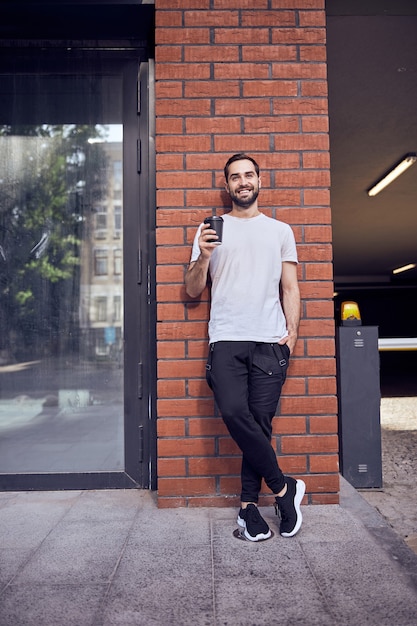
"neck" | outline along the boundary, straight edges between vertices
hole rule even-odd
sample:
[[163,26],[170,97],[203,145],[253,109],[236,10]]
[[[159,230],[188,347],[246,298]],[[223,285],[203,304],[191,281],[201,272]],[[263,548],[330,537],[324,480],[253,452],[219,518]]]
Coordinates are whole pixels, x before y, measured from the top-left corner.
[[242,207],[237,205],[233,202],[232,209],[230,215],[240,218],[250,218],[255,217],[260,214],[257,203],[255,203],[247,207]]

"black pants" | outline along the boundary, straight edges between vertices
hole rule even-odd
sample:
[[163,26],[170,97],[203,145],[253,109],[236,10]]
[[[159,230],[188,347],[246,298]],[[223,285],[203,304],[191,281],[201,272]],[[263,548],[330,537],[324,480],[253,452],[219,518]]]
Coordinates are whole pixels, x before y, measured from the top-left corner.
[[289,348],[285,345],[244,341],[221,341],[210,345],[206,374],[207,382],[213,391],[215,399],[230,434],[242,452],[242,465],[241,474],[242,486],[241,501],[246,502],[257,502],[263,479],[274,494],[282,490],[285,484],[284,476],[278,464],[275,451],[271,445],[272,422],[286,377],[289,358]]

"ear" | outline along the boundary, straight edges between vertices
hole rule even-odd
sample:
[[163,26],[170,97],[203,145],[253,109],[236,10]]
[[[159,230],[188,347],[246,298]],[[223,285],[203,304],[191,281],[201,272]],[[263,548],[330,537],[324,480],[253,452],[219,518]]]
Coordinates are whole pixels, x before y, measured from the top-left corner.
[[259,184],[258,185],[260,190],[261,186],[261,179],[259,176]]
[[225,191],[226,189],[227,193],[230,193],[229,188],[228,182],[225,179],[224,187],[225,185]]

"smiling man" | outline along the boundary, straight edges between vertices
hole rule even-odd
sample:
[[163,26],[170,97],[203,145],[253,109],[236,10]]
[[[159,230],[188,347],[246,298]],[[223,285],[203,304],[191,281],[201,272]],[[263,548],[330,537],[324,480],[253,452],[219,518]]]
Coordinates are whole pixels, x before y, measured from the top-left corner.
[[289,225],[264,215],[258,209],[258,196],[261,185],[258,163],[251,157],[241,152],[230,157],[224,168],[225,186],[232,200],[232,210],[223,216],[223,234],[221,246],[212,241],[218,237],[209,225],[201,224],[195,236],[190,263],[185,279],[188,296],[197,298],[205,288],[209,274],[211,279],[211,307],[209,325],[209,354],[206,368],[207,380],[228,430],[242,452],[241,483],[241,505],[237,520],[247,539],[254,542],[271,537],[271,530],[257,508],[262,478],[275,496],[275,508],[280,514],[280,534],[285,537],[295,536],[302,524],[301,502],[305,492],[305,482],[283,475],[271,444],[272,422],[286,377],[289,359],[297,340],[300,315],[300,296],[297,277],[297,255],[294,235]]

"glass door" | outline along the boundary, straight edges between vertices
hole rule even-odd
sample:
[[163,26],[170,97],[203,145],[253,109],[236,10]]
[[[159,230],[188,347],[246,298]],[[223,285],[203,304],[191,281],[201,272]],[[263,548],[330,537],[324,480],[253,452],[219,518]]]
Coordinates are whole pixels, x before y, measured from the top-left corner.
[[[125,156],[136,155],[140,125],[137,107],[131,110],[138,92],[139,59],[122,60],[79,52],[50,58],[20,63],[17,71],[3,72],[0,85],[0,362],[0,488],[75,488],[80,487],[145,486],[148,481],[133,456],[139,454],[141,422],[148,423],[149,415],[140,416],[141,406],[126,412],[125,402],[132,393],[133,403],[139,399],[135,390],[125,386],[125,364],[134,361],[144,324],[137,326],[137,336],[127,345],[124,334],[125,309],[130,305],[125,295],[124,258],[135,251],[125,251],[123,232],[140,197],[139,170],[125,175]],[[125,458],[125,441],[138,442]],[[144,299],[139,290],[133,300]],[[134,216],[135,229],[141,227]]]

